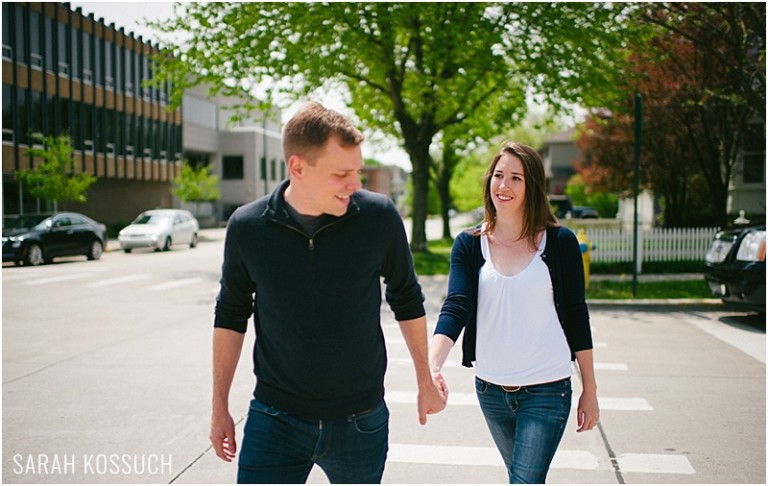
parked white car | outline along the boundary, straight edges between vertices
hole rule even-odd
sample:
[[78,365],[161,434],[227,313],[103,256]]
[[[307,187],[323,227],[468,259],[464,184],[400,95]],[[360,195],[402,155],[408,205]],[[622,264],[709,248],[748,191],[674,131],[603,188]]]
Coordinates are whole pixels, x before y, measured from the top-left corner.
[[120,231],[118,238],[123,251],[129,253],[135,248],[153,248],[157,251],[169,251],[174,244],[188,244],[191,248],[195,248],[198,242],[199,223],[189,211],[177,209],[156,209],[142,212],[131,224]]

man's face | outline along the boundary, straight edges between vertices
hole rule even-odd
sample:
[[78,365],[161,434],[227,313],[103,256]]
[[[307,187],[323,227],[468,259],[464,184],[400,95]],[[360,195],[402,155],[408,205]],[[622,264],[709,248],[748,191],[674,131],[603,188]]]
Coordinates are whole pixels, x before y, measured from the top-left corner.
[[360,146],[350,147],[343,147],[336,136],[332,136],[317,156],[312,166],[305,160],[301,160],[302,170],[300,183],[302,207],[294,208],[304,215],[316,215],[327,214],[340,217],[346,213],[350,200],[350,196],[362,187],[360,176],[362,164],[362,155]]

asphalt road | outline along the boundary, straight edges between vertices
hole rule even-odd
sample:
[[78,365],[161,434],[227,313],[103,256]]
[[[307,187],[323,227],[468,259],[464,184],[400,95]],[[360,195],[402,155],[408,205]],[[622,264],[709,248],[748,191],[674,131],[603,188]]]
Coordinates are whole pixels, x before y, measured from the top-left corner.
[[[222,249],[218,231],[194,249],[178,247],[167,253],[136,251],[129,255],[113,250],[94,263],[78,257],[39,267],[3,266],[3,436],[2,479],[4,483],[234,483],[236,468],[217,459],[208,445],[211,370],[210,343],[213,301],[217,292]],[[642,305],[628,308],[602,305],[591,309],[602,418],[598,429],[578,435],[572,416],[548,480],[554,483],[766,483],[765,322],[757,316],[710,307]],[[474,397],[472,370],[459,367],[459,348],[454,349],[445,372],[451,392],[449,407],[420,427],[416,417],[414,373],[396,323],[385,304],[381,313],[390,359],[386,383],[391,418],[390,452],[384,483],[504,483],[506,476]],[[230,400],[236,421],[244,418],[253,384],[249,351],[243,353]],[[423,278],[430,328],[434,325],[445,289],[445,277]],[[317,468],[310,476],[311,483],[328,482]]]

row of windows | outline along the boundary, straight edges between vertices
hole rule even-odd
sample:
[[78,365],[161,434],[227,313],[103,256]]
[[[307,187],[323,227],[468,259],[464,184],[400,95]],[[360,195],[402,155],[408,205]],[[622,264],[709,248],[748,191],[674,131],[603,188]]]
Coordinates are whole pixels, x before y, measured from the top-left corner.
[[[226,155],[222,157],[222,180],[244,180],[244,157],[241,155]],[[268,161],[263,156],[260,160],[260,180],[272,180],[272,181],[281,180],[286,178],[286,169],[285,164],[279,163],[277,159],[272,159]],[[269,179],[267,177],[268,167],[269,169]]]
[[[182,130],[179,125],[62,98],[3,84],[3,142],[29,145],[30,141],[29,134],[34,133],[52,135],[65,132],[69,134],[75,149],[119,155],[151,157],[157,159],[177,160],[176,154],[181,152]],[[16,104],[17,117],[12,116],[14,100]]]
[[42,14],[21,4],[13,3],[2,3],[3,41],[2,58],[8,60],[82,81],[87,84],[95,84],[111,90],[123,92],[127,95],[165,103],[168,95],[167,84],[160,88],[144,87],[142,83],[153,78],[152,61],[145,55],[115,44]]

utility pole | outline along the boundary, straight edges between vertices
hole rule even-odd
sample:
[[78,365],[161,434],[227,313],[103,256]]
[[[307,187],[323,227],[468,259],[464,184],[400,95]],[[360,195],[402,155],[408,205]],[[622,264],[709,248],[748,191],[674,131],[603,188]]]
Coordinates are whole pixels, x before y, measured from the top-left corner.
[[643,111],[642,108],[642,95],[636,92],[635,99],[635,113],[634,136],[634,176],[633,180],[634,196],[633,244],[633,277],[632,290],[633,296],[637,296],[638,278],[638,207],[639,185],[639,163],[641,144],[642,122]]

